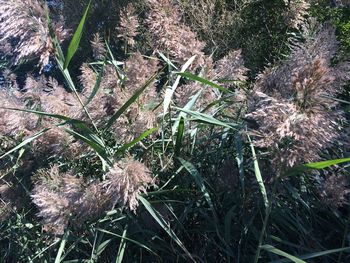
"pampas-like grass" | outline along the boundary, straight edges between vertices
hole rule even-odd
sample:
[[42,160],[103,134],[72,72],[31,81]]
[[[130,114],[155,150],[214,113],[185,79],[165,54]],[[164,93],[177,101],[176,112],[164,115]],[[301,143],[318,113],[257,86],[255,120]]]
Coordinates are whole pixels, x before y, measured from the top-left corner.
[[341,118],[341,114],[337,109],[337,103],[331,98],[341,91],[341,83],[334,81],[338,70],[337,66],[331,66],[331,60],[337,49],[337,44],[333,27],[325,25],[314,37],[310,36],[305,43],[295,48],[290,58],[279,67],[265,71],[255,85],[250,101],[251,112],[246,116],[253,119],[259,124],[258,133],[254,143],[258,146],[270,148],[273,153],[274,159],[278,167],[289,167],[304,162],[316,161],[320,159],[319,155],[323,150],[331,145],[339,135],[339,127],[337,123]]
[[[13,0],[15,1],[0,0],[0,49],[9,57],[11,56],[12,64],[18,64],[24,61],[32,59],[39,59],[39,64],[41,68],[49,62],[50,55],[54,52],[52,40],[51,41],[46,13],[47,12],[45,4],[38,0]],[[61,41],[67,37],[67,30],[66,32],[58,22],[54,27],[54,28]]]
[[128,4],[128,5],[125,9],[120,12],[120,17],[119,26],[117,27],[118,33],[117,37],[120,38],[125,41],[128,45],[133,46],[135,45],[135,38],[138,34],[139,23],[138,18],[135,14],[134,16],[135,10],[132,4]]
[[106,180],[102,186],[106,189],[106,193],[110,198],[114,207],[118,203],[125,205],[132,211],[136,211],[138,204],[138,195],[146,192],[147,186],[153,183],[153,179],[150,174],[150,172],[147,167],[140,162],[129,158],[128,159],[122,160],[114,165],[112,169],[108,172],[106,176]]
[[187,26],[181,22],[181,15],[179,9],[169,0],[163,0],[159,1],[153,0],[147,0],[150,10],[149,10],[146,22],[147,24],[153,39],[153,47],[158,50],[170,55],[173,58],[181,65],[185,63],[188,59],[194,55],[197,55],[195,65],[204,65],[203,57],[204,55],[203,50],[205,43],[198,40],[197,35]]
[[146,192],[146,188],[153,183],[153,179],[147,167],[142,163],[131,158],[127,158],[115,163],[114,165],[106,175],[106,180],[100,182],[96,179],[91,183],[84,182],[84,180],[76,176],[71,172],[62,173],[57,165],[55,165],[48,169],[43,169],[38,171],[35,176],[35,185],[31,196],[34,203],[39,209],[38,215],[41,219],[46,231],[56,234],[63,234],[64,230],[70,225],[76,228],[81,228],[86,221],[96,218],[116,206],[125,207],[135,212],[138,206],[138,196]]

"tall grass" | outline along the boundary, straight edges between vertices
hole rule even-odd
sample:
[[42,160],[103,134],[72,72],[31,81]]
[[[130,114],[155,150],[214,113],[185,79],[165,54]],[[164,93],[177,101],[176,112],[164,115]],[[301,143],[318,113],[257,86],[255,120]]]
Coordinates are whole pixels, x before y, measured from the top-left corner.
[[[150,27],[159,42],[156,46],[165,49],[148,56],[134,55],[135,65],[128,64],[129,54],[117,55],[112,42],[107,39],[98,44],[104,46],[105,53],[100,59],[89,63],[88,86],[80,85],[73,67],[89,16],[89,10],[94,7],[94,0],[89,2],[68,47],[61,46],[52,23],[48,25],[62,85],[53,88],[64,93],[64,103],[58,105],[72,109],[63,114],[53,106],[51,112],[43,107],[44,103],[20,104],[22,97],[14,97],[18,103],[9,103],[0,110],[1,145],[0,150],[0,210],[0,262],[7,262],[261,262],[348,262],[350,247],[348,243],[349,221],[347,195],[348,187],[343,180],[329,183],[334,196],[329,196],[324,187],[328,178],[342,178],[349,175],[346,153],[331,147],[318,147],[307,141],[298,141],[299,135],[304,139],[319,133],[303,133],[298,130],[287,130],[294,136],[279,138],[281,122],[291,126],[300,119],[290,119],[293,114],[279,114],[273,121],[273,131],[268,123],[280,99],[283,103],[276,109],[284,111],[283,104],[293,104],[298,93],[284,95],[296,83],[278,82],[293,68],[293,74],[305,74],[305,79],[311,78],[307,67],[295,66],[293,59],[281,61],[281,67],[266,70],[258,81],[246,79],[247,70],[240,62],[240,52],[225,66],[228,72],[238,72],[229,80],[220,79],[225,67],[218,73],[218,62],[198,50],[181,64],[182,58],[173,54],[180,51],[159,36],[163,34],[180,41],[178,37],[162,31],[160,20]],[[290,161],[288,153],[300,145],[305,145],[324,161],[309,162],[301,156],[302,162]],[[30,130],[30,125],[17,134],[6,133],[12,122],[2,120],[8,116],[23,124],[27,118],[41,128]],[[149,2],[157,8],[173,6],[171,1],[163,0],[158,3]],[[325,89],[328,83],[316,80],[308,86]],[[179,22],[177,33],[184,37],[189,28]],[[270,139],[275,136],[269,145],[257,145],[261,138]],[[44,152],[39,144],[45,142],[54,148]],[[334,191],[338,191],[340,202],[335,205],[322,199],[334,200],[338,197]],[[201,46],[197,39],[192,39],[196,47]],[[47,93],[38,93],[43,101]],[[330,103],[318,98],[318,104]],[[309,115],[321,109],[310,109]],[[261,122],[261,114],[268,113]],[[286,90],[277,90],[279,84]],[[49,132],[55,132],[54,141]],[[22,95],[32,92],[22,90]],[[71,93],[75,100],[68,100]],[[261,87],[273,87],[264,91]]]

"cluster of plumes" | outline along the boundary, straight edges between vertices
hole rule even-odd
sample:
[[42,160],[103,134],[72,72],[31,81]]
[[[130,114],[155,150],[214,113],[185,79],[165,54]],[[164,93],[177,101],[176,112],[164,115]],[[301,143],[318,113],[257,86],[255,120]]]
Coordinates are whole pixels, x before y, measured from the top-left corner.
[[97,218],[110,209],[114,208],[116,205],[128,207],[131,211],[136,211],[138,204],[138,195],[146,192],[146,188],[153,183],[153,179],[147,167],[140,162],[131,158],[127,158],[114,164],[114,165],[106,175],[106,179],[102,182],[97,180],[89,182],[80,177],[75,176],[72,172],[60,172],[59,167],[56,165],[49,169],[39,170],[35,176],[35,185],[32,194],[32,198],[39,210],[38,216],[42,218],[44,229],[49,232],[56,234],[62,234],[68,225],[77,228],[82,227],[85,222]]
[[[182,65],[195,55],[196,57],[189,69],[190,70],[201,69],[200,76],[213,81],[226,80],[225,86],[231,86],[233,81],[246,81],[248,69],[244,67],[244,62],[241,54],[241,50],[232,51],[226,56],[214,64],[212,58],[203,53],[205,43],[199,40],[196,33],[191,30],[191,28],[184,24],[182,20],[182,15],[178,7],[171,0],[164,0],[160,1],[148,0],[147,2],[149,6],[148,16],[146,22],[152,36],[154,48],[168,55],[176,63]],[[205,88],[197,82],[191,82],[187,84],[178,86],[176,90],[175,101],[177,105],[182,107],[186,105],[192,97],[201,92],[200,96],[196,103],[196,109],[203,109],[219,97],[212,88]]]
[[[151,58],[145,59],[138,51],[130,55],[130,57],[124,62],[123,73],[121,67],[118,74],[116,67],[112,65],[107,65],[104,70],[100,86],[100,88],[92,100],[88,105],[87,108],[93,119],[101,123],[106,123],[111,116],[119,109],[152,77],[158,72],[158,60]],[[118,142],[127,142],[139,136],[148,129],[152,128],[156,126],[157,115],[158,111],[154,109],[159,103],[154,79],[147,88],[117,121],[113,127]],[[81,68],[82,73],[80,77],[81,82],[84,87],[83,93],[86,99],[88,99],[93,90],[97,77],[95,71],[85,64]],[[120,74],[126,74],[122,81],[120,78]]]
[[295,47],[289,59],[276,68],[268,69],[261,75],[252,92],[249,103],[250,111],[246,117],[256,122],[259,127],[254,132],[254,144],[260,147],[269,148],[274,158],[272,162],[275,163],[277,171],[301,163],[319,160],[321,151],[330,146],[338,136],[340,131],[338,123],[342,115],[337,108],[337,103],[329,97],[334,97],[340,92],[346,73],[343,65],[331,66],[331,61],[337,50],[337,43],[334,30],[331,26],[325,25],[314,37],[309,36],[304,43]]
[[119,25],[117,28],[118,32],[118,36],[116,37],[120,38],[128,44],[128,45],[133,46],[135,45],[135,38],[138,34],[139,23],[138,18],[135,14],[134,16],[135,10],[132,4],[128,4],[128,6],[123,10],[120,13],[119,20],[120,18]]
[[[240,89],[236,86],[235,82],[243,82],[247,80],[248,69],[244,65],[244,61],[240,50],[233,50],[227,55],[214,63],[210,57],[204,57],[204,63],[200,74],[202,78],[218,83],[222,86],[228,88],[233,87],[237,96],[233,99],[237,102],[243,94]],[[176,97],[175,99],[178,106],[184,107],[190,100],[190,99],[201,91],[201,94],[195,105],[197,109],[203,109],[218,98],[218,95],[214,89],[209,87],[203,88],[203,85],[197,82],[192,82],[185,85],[180,85],[176,90]],[[241,98],[243,101],[245,98]]]
[[3,108],[0,108],[0,134],[6,136],[14,136],[22,134],[24,135],[28,134],[32,124],[33,120],[29,118],[22,112],[6,109],[5,108],[10,108],[15,109],[22,108],[22,104],[20,100],[14,95],[12,91],[3,89],[0,89],[0,100]]
[[284,1],[287,6],[287,10],[285,14],[285,18],[286,18],[288,24],[291,28],[298,29],[305,23],[307,14],[310,7],[310,1],[306,0],[296,0],[292,1],[288,0],[284,0]]
[[[8,182],[6,182],[2,179],[1,178],[0,185],[0,222],[1,222],[7,219],[13,211],[15,211],[21,208],[23,204],[23,194],[21,194],[21,190],[12,183]],[[3,176],[0,172],[0,176],[3,177]]]
[[[176,90],[175,98],[175,102],[177,106],[183,107],[195,96],[200,92],[200,94],[195,104],[195,109],[202,109],[206,107],[206,106],[217,98],[217,95],[213,89],[208,87],[204,88],[199,82],[192,81],[186,84],[179,85]],[[205,58],[205,65],[203,65],[200,75],[204,78],[210,80],[214,79],[213,64],[211,58]]]
[[205,45],[205,43],[198,40],[197,35],[187,26],[181,21],[181,14],[178,8],[173,3],[171,0],[146,0],[149,6],[149,10],[146,21],[147,25],[152,36],[153,46],[155,49],[165,53],[182,65],[190,58],[194,55],[197,55],[196,61],[194,65],[204,65],[204,55],[202,51]]
[[319,189],[320,193],[319,193],[323,203],[333,208],[338,208],[348,204],[348,195],[350,192],[348,175],[341,172],[331,171],[325,171],[325,179]]
[[244,66],[244,62],[241,50],[234,50],[229,52],[226,56],[219,60],[215,63],[215,78],[222,81],[246,81],[247,77],[248,69]]
[[[80,118],[83,114],[82,107],[79,103],[77,98],[70,92],[66,91],[64,87],[58,84],[57,80],[51,77],[48,78],[41,76],[36,79],[31,76],[27,76],[25,87],[24,86],[25,92],[21,93],[21,98],[26,107],[52,114],[62,115],[74,119]],[[33,151],[38,157],[43,156],[60,156],[68,158],[77,157],[84,152],[87,148],[77,141],[70,135],[60,127],[55,126],[59,123],[59,120],[53,118],[43,117],[37,121],[36,131],[39,131],[43,129],[48,129],[43,136],[41,136],[33,142]]]
[[54,114],[63,115],[72,118],[78,118],[81,106],[79,104],[77,99],[74,94],[67,91],[63,86],[59,85],[58,81],[51,77],[46,77],[42,75],[36,78],[28,74],[24,88],[25,92],[22,93],[22,99],[30,106],[45,112]]
[[60,127],[57,128],[58,120],[56,119],[29,113],[17,110],[30,109],[53,114],[63,115],[72,118],[77,118],[82,115],[82,111],[77,99],[70,93],[65,90],[55,79],[42,76],[35,78],[28,74],[24,87],[21,91],[13,89],[0,89],[0,97],[3,108],[0,109],[0,135],[9,136],[15,139],[27,138],[45,129],[47,129],[43,135],[34,140],[32,144],[34,157],[49,156],[58,156],[70,158],[79,156],[86,148]]
[[[137,195],[146,190],[145,186],[153,181],[144,165],[131,159],[127,159],[115,164],[107,175],[105,181],[90,183],[70,173],[60,174],[57,166],[49,170],[42,170],[37,173],[37,180],[34,185],[33,200],[40,210],[39,216],[43,218],[46,230],[55,233],[61,233],[67,225],[77,219],[81,222],[95,218],[118,203],[126,206],[133,210],[137,208]],[[123,67],[117,68],[113,65],[106,65],[103,71],[100,89],[86,107],[92,119],[99,127],[105,125],[111,116],[144,84],[158,72],[158,60],[150,58],[146,59],[138,52],[131,55],[125,62]],[[63,127],[56,127],[60,120],[43,116],[5,109],[0,109],[0,127],[2,135],[13,136],[23,133],[23,136],[30,136],[43,129],[48,129],[43,136],[36,138],[32,143],[32,153],[38,158],[65,158],[71,160],[87,152],[88,148],[75,139],[65,131]],[[5,107],[21,109],[26,108],[83,120],[90,121],[84,112],[75,95],[66,90],[54,79],[50,77],[28,75],[22,90],[13,92],[6,90],[0,90],[0,97]],[[112,128],[119,143],[125,143],[139,136],[146,130],[156,126],[157,112],[153,108],[158,105],[155,83],[154,79],[147,88],[119,119]],[[93,91],[97,78],[96,72],[88,64],[84,64],[81,68],[80,80],[84,88],[80,95],[83,102],[87,103]]]
[[201,36],[207,39],[217,47],[224,47],[225,51],[231,48],[228,44],[227,38],[233,37],[230,34],[230,28],[239,27],[242,22],[240,15],[240,13],[245,5],[245,3],[235,3],[234,8],[230,8],[231,6],[223,1],[219,0],[198,0],[196,1],[178,1],[183,11],[191,24],[191,28],[195,29]]
[[105,56],[107,52],[104,42],[102,38],[99,33],[95,33],[93,36],[93,39],[90,41],[93,53],[93,57],[98,60],[102,60]]
[[113,167],[106,175],[106,179],[103,183],[103,187],[106,191],[106,193],[110,198],[113,206],[119,203],[125,206],[128,206],[131,211],[136,211],[138,204],[138,196],[143,193],[146,193],[146,188],[153,183],[153,179],[150,174],[150,172],[146,166],[140,162],[129,158],[116,163]]
[[[46,13],[46,7],[40,0],[15,0],[11,1],[5,0],[0,0],[0,50],[8,56],[11,56],[13,64],[17,64],[22,61],[39,58],[39,64],[42,68],[49,62],[49,58],[54,49],[50,36],[49,28]],[[53,25],[59,39],[64,40],[67,36],[67,31],[65,31],[59,23]]]

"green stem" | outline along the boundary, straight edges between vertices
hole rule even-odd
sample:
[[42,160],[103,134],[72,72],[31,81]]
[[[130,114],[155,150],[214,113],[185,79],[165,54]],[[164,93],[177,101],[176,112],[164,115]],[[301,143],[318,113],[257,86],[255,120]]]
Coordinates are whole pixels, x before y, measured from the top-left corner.
[[272,198],[271,197],[270,199],[267,206],[265,210],[265,215],[262,228],[259,239],[258,244],[258,245],[254,260],[254,263],[258,263],[260,255],[261,249],[261,247],[264,241],[264,237],[266,233],[266,230],[270,216],[272,210],[273,204],[273,200],[271,199],[274,198],[276,192],[277,186],[277,178],[276,181],[274,183],[273,188],[271,194]]

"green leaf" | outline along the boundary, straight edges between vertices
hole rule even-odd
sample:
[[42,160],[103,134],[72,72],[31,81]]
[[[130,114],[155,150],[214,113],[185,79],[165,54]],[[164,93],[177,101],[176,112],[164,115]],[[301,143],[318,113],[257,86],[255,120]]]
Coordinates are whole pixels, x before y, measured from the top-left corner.
[[47,129],[44,129],[30,137],[26,139],[15,147],[1,156],[0,155],[0,159],[1,159],[16,151],[20,149],[42,135],[47,131],[51,129],[49,128],[45,128]]
[[172,63],[170,59],[167,58],[164,54],[159,51],[157,52],[164,61],[170,66],[178,70],[178,68]]
[[335,165],[347,162],[350,162],[350,158],[342,158],[344,159],[339,159],[329,160],[318,162],[310,163],[303,165],[311,169],[322,169]]
[[183,139],[184,135],[184,131],[185,127],[184,122],[184,117],[180,117],[180,121],[178,126],[177,137],[176,135],[175,151],[175,155],[178,156],[180,152]]
[[126,226],[123,232],[121,240],[119,247],[118,252],[116,259],[116,263],[122,263],[124,256],[125,249],[126,245],[126,239],[125,239],[127,231],[127,226]]
[[109,160],[108,155],[105,151],[105,144],[102,138],[98,136],[82,121],[76,119],[72,119],[68,117],[62,115],[56,114],[52,114],[44,112],[37,111],[24,109],[20,109],[6,108],[7,109],[32,113],[42,116],[52,117],[58,119],[66,121],[55,126],[61,126],[65,124],[71,124],[75,128],[84,133],[82,134],[77,132],[69,129],[65,129],[68,133],[72,135],[78,139],[86,143],[93,149],[97,152],[102,161],[105,161],[109,166],[113,163]]
[[189,79],[192,80],[199,82],[206,85],[210,86],[219,90],[226,93],[232,93],[231,91],[219,85],[208,80],[198,76],[190,73],[188,72],[175,72],[175,74],[176,74]]
[[68,238],[68,232],[65,232],[62,238],[60,246],[55,259],[55,263],[60,263],[61,261],[61,257],[62,259],[63,252],[65,248],[66,243]]
[[[191,110],[195,104],[200,95],[201,95],[202,91],[203,90],[199,90],[191,99],[185,106],[183,109],[187,110]],[[177,130],[178,130],[178,126],[180,122],[181,118],[185,118],[187,114],[185,112],[181,112],[178,116],[172,127],[172,132],[174,135]]]
[[105,41],[105,45],[107,48],[109,55],[111,59],[110,64],[111,62],[116,71],[116,73],[118,77],[122,84],[125,80],[126,79],[126,75],[124,71],[118,66],[122,66],[126,63],[118,61],[115,59],[113,54],[107,41]]
[[60,241],[59,239],[56,239],[53,243],[49,245],[45,248],[40,251],[39,253],[37,252],[36,252],[34,257],[32,258],[30,258],[30,262],[38,262],[33,260],[37,259],[35,258],[42,257],[45,253],[46,251],[53,247],[57,245]]
[[186,248],[181,241],[174,232],[168,225],[161,215],[159,214],[147,200],[141,196],[139,196],[139,199],[146,209],[155,220],[164,230],[182,249],[193,262],[196,262],[193,258],[192,256]]
[[97,144],[102,148],[105,148],[106,146],[104,141],[102,137],[100,137],[93,132],[84,122],[76,122],[74,123],[73,124],[74,128],[75,128],[81,133],[88,138]]
[[55,49],[56,57],[56,58],[60,64],[63,64],[65,59],[64,56],[61,46],[56,34],[55,30],[53,26],[52,21],[49,15],[49,10],[50,9],[46,8],[46,16],[48,23],[49,33],[53,44]]
[[[334,249],[324,251],[311,253],[303,255],[298,256],[299,259],[305,260],[319,257],[324,256],[335,253],[344,252],[350,252],[350,247],[346,247],[342,248]],[[280,260],[278,260],[270,262],[271,263],[281,263],[288,262],[288,260],[284,259]]]
[[79,46],[82,35],[83,30],[88,12],[89,9],[91,4],[91,0],[90,0],[88,5],[82,18],[77,28],[69,45],[63,68],[64,70],[67,69],[68,66],[70,62],[77,50]]
[[154,80],[157,77],[158,73],[156,73],[138,90],[137,90],[133,96],[116,112],[113,115],[108,122],[105,128],[105,130],[108,130],[114,123],[127,109],[131,104],[137,100],[137,99],[141,94]]
[[300,165],[293,167],[286,172],[285,173],[283,176],[291,176],[303,173],[304,172],[311,170],[318,170],[330,167],[331,166],[332,166],[343,163],[350,162],[350,158],[344,158],[340,159],[328,160],[324,161],[311,163]]
[[263,197],[264,204],[266,209],[269,207],[269,201],[268,201],[266,189],[263,181],[257,158],[254,147],[251,140],[249,136],[248,137],[250,144],[252,155],[253,158],[255,175],[260,189],[260,191]]
[[240,180],[243,196],[245,196],[245,181],[244,166],[244,162],[243,164],[244,159],[243,154],[243,150],[241,136],[242,135],[238,134],[235,141],[237,152],[236,161],[239,168],[239,174]]
[[105,250],[111,242],[114,239],[108,239],[106,240],[99,245],[96,249],[96,255],[97,257],[101,255]]
[[[166,114],[169,107],[174,93],[180,82],[181,78],[181,76],[178,76],[175,81],[173,85],[169,88],[168,86],[165,92],[163,106],[163,111],[164,115]],[[196,57],[196,56],[197,55],[193,56],[185,63],[181,69],[181,72],[185,72],[187,69],[193,62]]]
[[64,130],[76,138],[82,141],[87,144],[94,150],[101,160],[104,168],[104,171],[106,166],[112,166],[113,164],[113,162],[109,157],[105,149],[105,148],[100,145],[99,141],[97,141],[93,134],[81,134],[73,130],[66,128]]
[[158,129],[159,128],[151,128],[140,135],[139,137],[128,143],[127,143],[120,147],[116,153],[117,154],[125,152],[128,149],[132,147],[136,144],[141,141],[152,133]]
[[216,119],[210,115],[194,111],[188,110],[184,108],[179,108],[175,107],[176,109],[186,113],[191,116],[194,117],[194,120],[214,125],[219,126],[225,127],[231,129],[235,129],[233,128],[238,125],[234,124],[231,124],[220,121]]
[[[7,108],[3,108],[6,109],[18,111],[19,111],[36,114],[40,116],[45,116],[54,118],[66,121],[55,126],[60,126],[65,124],[69,124],[77,128],[82,129],[86,131],[88,131],[88,133],[93,134],[93,133],[83,121],[76,119],[71,118],[63,115],[47,113],[45,112],[38,111],[26,109]],[[104,145],[103,141],[100,139],[99,142],[102,144],[100,145]]]
[[119,238],[121,238],[125,239],[125,240],[135,244],[142,248],[146,249],[149,252],[157,256],[158,256],[155,252],[148,247],[137,241],[129,238],[125,236],[114,233],[104,229],[98,228],[95,229],[97,230],[104,233],[115,236]]
[[102,80],[102,76],[104,71],[104,67],[105,65],[103,62],[102,67],[102,68],[99,73],[97,77],[97,79],[91,94],[90,95],[88,99],[85,104],[86,107],[93,99],[97,93],[100,87],[101,82]]
[[29,113],[37,114],[37,115],[50,117],[62,120],[74,123],[77,122],[82,122],[82,121],[70,118],[66,116],[57,114],[53,114],[39,111],[34,110],[24,109],[12,108],[0,107],[1,108],[9,110],[19,111]]
[[204,183],[204,179],[202,178],[197,170],[194,166],[194,165],[189,162],[188,162],[181,158],[178,158],[181,163],[185,168],[191,175],[195,181],[199,189],[200,189],[204,196],[209,206],[213,212],[215,211],[214,206],[209,193]]
[[285,252],[270,245],[266,244],[266,245],[261,246],[261,249],[263,249],[267,251],[284,257],[296,263],[308,263],[296,257]]

